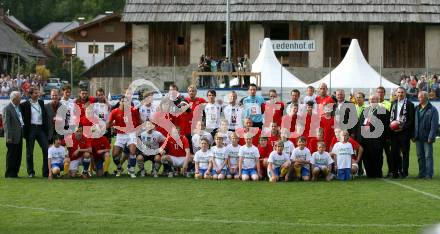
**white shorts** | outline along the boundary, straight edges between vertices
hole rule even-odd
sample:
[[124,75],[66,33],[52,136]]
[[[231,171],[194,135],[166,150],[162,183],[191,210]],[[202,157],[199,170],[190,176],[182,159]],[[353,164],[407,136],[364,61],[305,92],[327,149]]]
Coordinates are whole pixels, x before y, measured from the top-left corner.
[[185,161],[185,157],[179,157],[171,156],[172,155],[168,156],[171,158],[171,163],[173,167],[181,167],[183,166]]
[[123,134],[119,133],[116,135],[116,139],[114,145],[119,147],[123,149],[124,148],[132,144],[136,144],[137,143],[136,138],[136,133]]
[[78,171],[79,166],[82,162],[82,158],[77,159],[72,161],[70,161],[69,167],[69,171],[76,171],[74,172]]

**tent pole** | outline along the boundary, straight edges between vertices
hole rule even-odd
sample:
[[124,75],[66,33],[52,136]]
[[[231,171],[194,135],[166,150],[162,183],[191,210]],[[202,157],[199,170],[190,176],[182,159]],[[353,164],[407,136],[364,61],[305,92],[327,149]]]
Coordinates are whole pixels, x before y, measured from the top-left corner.
[[283,98],[283,56],[281,56],[281,65],[280,67],[281,71],[280,75],[281,73],[281,86],[280,97],[281,102],[283,100],[282,96]]
[[329,57],[329,83],[330,97],[332,94],[332,82],[331,67],[332,66],[331,63],[332,65],[331,57]]
[[382,76],[383,78],[382,73],[383,59],[382,55],[380,58],[380,86],[382,86]]

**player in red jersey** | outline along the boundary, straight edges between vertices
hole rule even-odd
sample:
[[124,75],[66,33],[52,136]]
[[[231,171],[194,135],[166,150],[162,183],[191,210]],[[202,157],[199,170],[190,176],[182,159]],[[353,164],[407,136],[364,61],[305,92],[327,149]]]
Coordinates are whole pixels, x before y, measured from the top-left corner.
[[[326,106],[327,104],[331,104],[335,103],[335,101],[331,96],[327,94],[328,90],[327,84],[325,83],[321,83],[319,87],[319,94],[316,98],[316,103],[319,105]],[[331,107],[333,107],[332,105]]]
[[330,146],[332,140],[334,135],[334,118],[331,113],[332,113],[332,108],[331,108],[327,106],[325,107],[324,108],[324,115],[322,115],[320,122],[320,128],[322,128],[323,134],[323,140],[326,145],[326,146]]
[[252,138],[252,143],[255,147],[256,146],[259,144],[259,140],[261,133],[261,129],[260,129],[256,127],[252,127],[252,119],[249,117],[248,117],[244,119],[244,128],[240,128],[236,129],[236,134],[240,137],[239,144],[240,145],[245,145],[245,139],[244,137],[246,133],[250,133],[253,137]]
[[[276,122],[272,122],[270,125],[270,133],[261,134],[264,135],[266,137],[268,137],[268,145],[273,149],[275,146],[276,142],[280,140],[281,138],[279,126]],[[261,158],[261,153],[260,156]]]
[[131,178],[135,178],[136,154],[136,144],[137,138],[136,127],[140,124],[140,119],[138,110],[130,106],[126,99],[124,95],[120,98],[120,103],[118,108],[112,110],[109,116],[109,121],[106,128],[115,127],[117,132],[116,139],[113,148],[112,152],[113,160],[117,167],[116,177],[119,177],[122,172],[121,153],[126,146],[129,150],[128,171]]
[[171,166],[171,170],[168,174],[168,177],[172,177],[179,172],[175,169],[182,168],[182,174],[186,174],[187,178],[189,175],[187,172],[188,165],[191,161],[190,148],[187,138],[184,135],[180,134],[180,129],[177,127],[175,127],[167,137],[164,143],[159,150],[160,154],[162,155],[160,159],[157,163],[168,164]]
[[282,118],[285,106],[283,102],[277,100],[277,94],[276,90],[272,89],[270,90],[269,91],[269,97],[270,99],[262,104],[262,113],[264,113],[264,119],[265,121],[264,125],[265,127],[269,127],[270,123],[273,122],[277,123],[278,126],[281,126]]
[[110,162],[110,150],[111,146],[110,145],[107,137],[103,136],[99,138],[93,138],[92,141],[92,153],[93,163],[98,177],[100,177],[104,175],[108,176],[108,170]]
[[260,168],[260,172],[262,172],[262,176],[263,178],[266,177],[267,172],[268,160],[270,154],[273,150],[273,147],[269,144],[268,143],[268,137],[262,136],[259,140],[258,150],[260,155],[259,159],[260,163],[259,162]]
[[79,125],[74,133],[68,136],[63,140],[62,145],[67,146],[68,150],[69,160],[66,160],[64,167],[64,171],[67,172],[69,177],[75,177],[78,171],[79,166],[82,162],[83,168],[82,177],[85,178],[90,177],[89,170],[90,163],[91,159],[92,147],[91,141],[83,135],[83,126]]
[[192,113],[193,113],[196,107],[201,104],[206,103],[206,100],[200,97],[197,97],[197,89],[195,85],[191,85],[187,88],[188,94],[189,96],[185,98],[185,100],[190,106]]
[[81,112],[80,113],[80,117],[84,117],[85,115],[85,110],[90,104],[95,102],[95,98],[93,97],[89,97],[88,94],[88,90],[84,88],[81,88],[79,93],[79,97],[75,100],[75,103],[79,108]]

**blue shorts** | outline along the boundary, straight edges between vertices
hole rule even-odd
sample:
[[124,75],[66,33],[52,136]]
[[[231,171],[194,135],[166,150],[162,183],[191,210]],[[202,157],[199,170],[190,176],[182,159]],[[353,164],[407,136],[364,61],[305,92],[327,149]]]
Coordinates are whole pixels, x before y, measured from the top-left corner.
[[242,175],[248,175],[253,176],[251,175],[256,175],[258,174],[256,169],[254,168],[250,168],[252,169],[242,169]]
[[[232,172],[231,174],[230,168],[228,168],[226,174],[227,175],[233,175]],[[236,171],[235,169],[236,173],[234,175],[237,174],[238,174],[238,167],[236,167]]]
[[[275,174],[276,177],[279,177],[281,173],[281,168],[279,167],[275,168],[273,168],[273,170]],[[267,170],[267,174],[269,178],[269,180],[272,176],[272,174],[270,170],[268,168]]]
[[351,168],[346,168],[342,169],[338,169],[337,174],[337,179],[342,181],[346,181],[351,179]]
[[63,172],[64,166],[62,163],[52,163],[51,166],[53,168],[59,168],[61,172],[62,170]]
[[102,159],[94,161],[95,165],[96,171],[102,170],[103,169],[103,165],[104,161],[105,160]]
[[199,167],[199,175],[204,176],[206,172],[208,169],[200,169]]
[[302,177],[309,176],[310,176],[310,170],[308,168],[302,167],[301,170],[301,175]]
[[[213,176],[218,175],[218,174],[215,169],[211,169],[213,170],[211,172]],[[222,169],[220,174],[226,175],[227,171],[226,169]]]

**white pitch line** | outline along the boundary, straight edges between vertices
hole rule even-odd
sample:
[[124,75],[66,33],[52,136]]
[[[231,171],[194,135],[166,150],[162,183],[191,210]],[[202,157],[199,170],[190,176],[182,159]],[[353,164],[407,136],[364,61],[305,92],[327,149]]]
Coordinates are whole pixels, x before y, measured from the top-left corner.
[[204,223],[227,224],[237,224],[260,225],[273,225],[277,226],[282,225],[286,226],[303,227],[343,227],[360,228],[365,227],[388,228],[417,228],[431,225],[429,224],[383,224],[348,224],[326,223],[298,223],[286,222],[268,221],[246,220],[236,220],[208,219],[200,218],[196,217],[191,219],[185,218],[161,217],[159,216],[123,214],[115,213],[87,212],[83,211],[71,211],[59,209],[49,209],[41,207],[33,207],[12,205],[4,204],[0,204],[0,207],[9,208],[30,210],[46,212],[47,213],[56,213],[75,214],[85,216],[105,216],[122,217],[138,219],[140,218],[147,219],[153,219],[165,221],[178,222],[193,222]]
[[402,187],[415,192],[420,193],[426,196],[436,199],[440,200],[440,196],[439,196],[426,192],[420,190],[407,185],[402,184],[392,180],[387,179],[383,179],[383,181]]

